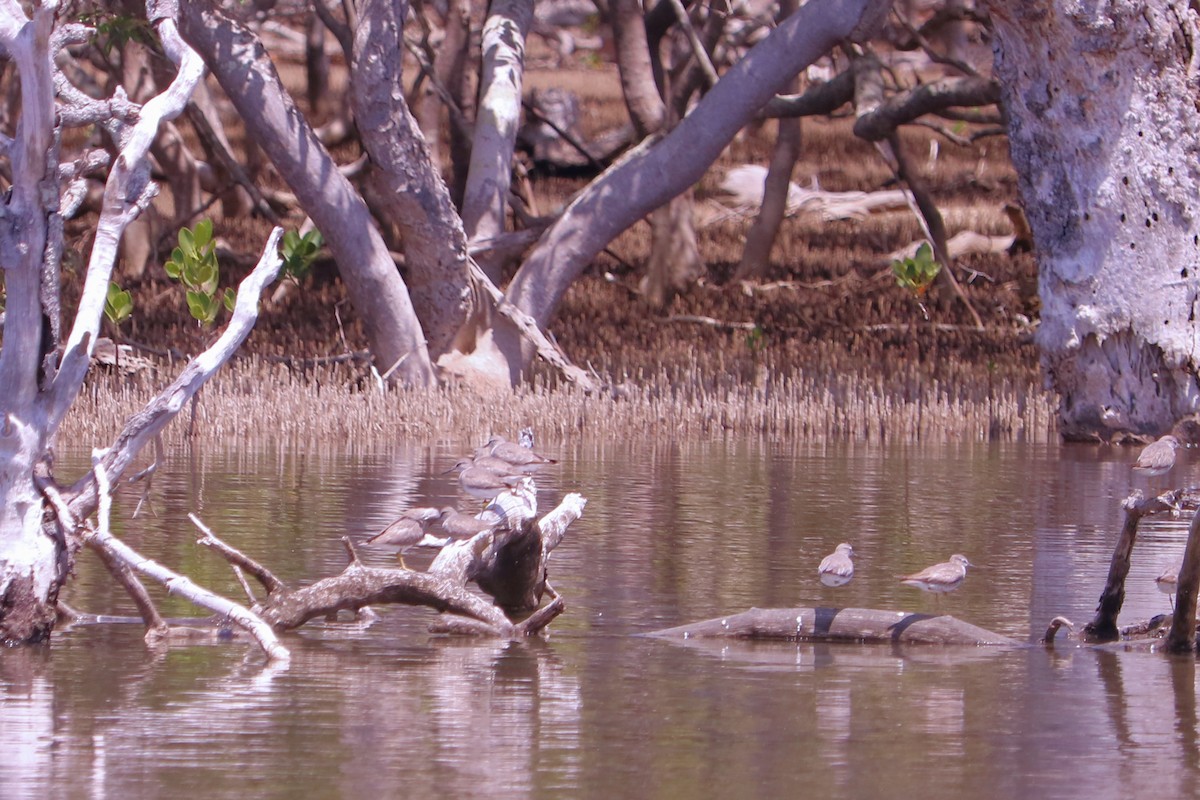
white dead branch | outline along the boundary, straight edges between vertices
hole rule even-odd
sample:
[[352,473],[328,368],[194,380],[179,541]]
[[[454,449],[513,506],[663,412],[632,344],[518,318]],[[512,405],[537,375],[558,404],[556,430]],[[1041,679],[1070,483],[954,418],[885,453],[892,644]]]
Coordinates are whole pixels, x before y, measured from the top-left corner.
[[[876,212],[902,208],[907,205],[905,194],[902,190],[835,192],[821,190],[815,183],[809,188],[804,188],[793,182],[789,183],[786,210],[787,215],[814,214],[825,220],[862,219]],[[761,206],[767,169],[760,165],[744,165],[728,170],[719,188],[729,195],[727,215],[709,221],[709,224],[733,217],[752,215]]]

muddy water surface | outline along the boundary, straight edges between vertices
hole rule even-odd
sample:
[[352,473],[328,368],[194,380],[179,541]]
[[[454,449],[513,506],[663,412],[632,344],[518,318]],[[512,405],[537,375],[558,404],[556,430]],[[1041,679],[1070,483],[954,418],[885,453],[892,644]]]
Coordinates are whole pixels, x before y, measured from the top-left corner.
[[[1118,504],[1130,487],[1132,451],[1050,446],[823,447],[729,444],[650,447],[547,443],[564,463],[538,480],[544,508],[568,491],[581,491],[590,503],[551,561],[551,578],[569,604],[545,641],[515,644],[430,637],[426,610],[383,608],[373,628],[321,623],[284,638],[294,657],[287,669],[269,667],[256,649],[239,643],[148,652],[135,625],[76,626],[42,647],[0,652],[0,797],[362,797],[945,798],[1078,797],[1195,796],[1200,777],[1194,660],[1142,654],[1073,650],[664,642],[635,634],[757,606],[839,605],[934,610],[934,601],[893,578],[962,551],[980,565],[940,609],[1022,640],[1033,640],[1056,613],[1086,622],[1095,606],[1120,520]],[[239,591],[222,563],[195,545],[189,510],[291,582],[302,583],[343,567],[342,535],[366,539],[410,503],[466,503],[442,472],[468,447],[439,444],[370,455],[244,447],[235,452],[173,453],[152,487],[153,515],[130,520],[137,492],[119,497],[117,533],[140,551],[230,595]],[[1183,551],[1186,521],[1163,519],[1143,528],[1125,607],[1125,620],[1167,611],[1151,579]],[[93,559],[84,553],[68,601],[87,612],[131,613]],[[858,554],[856,579],[846,588],[826,590],[815,579],[816,563],[840,541],[852,542]],[[167,598],[166,613],[192,614],[186,604]],[[389,564],[391,554],[362,551],[374,564]]]

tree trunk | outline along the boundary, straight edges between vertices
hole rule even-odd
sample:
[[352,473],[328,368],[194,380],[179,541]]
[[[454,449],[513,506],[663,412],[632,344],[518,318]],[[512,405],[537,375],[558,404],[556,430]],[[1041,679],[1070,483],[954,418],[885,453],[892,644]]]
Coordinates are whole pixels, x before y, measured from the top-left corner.
[[757,279],[766,275],[770,265],[770,257],[781,225],[786,215],[788,197],[793,171],[800,152],[801,140],[801,118],[781,118],[777,120],[778,130],[776,141],[764,183],[763,200],[755,219],[747,234],[741,259],[734,275],[736,280]]
[[[471,34],[471,10],[469,0],[448,0],[443,32],[444,36],[433,61],[434,78],[449,95],[449,99],[468,120],[472,116],[473,104],[471,97],[469,73]],[[448,134],[449,146],[449,164],[443,163],[441,127],[442,112],[445,102],[427,80],[419,111],[421,129],[429,145],[434,163],[448,175],[452,199],[457,205],[461,204],[465,186],[470,155],[470,132],[454,122],[455,115],[451,114]]]
[[[766,274],[770,264],[770,256],[781,224],[786,215],[788,195],[793,171],[800,152],[801,142],[801,120],[797,117],[777,119],[777,137],[764,183],[763,200],[754,222],[747,233],[742,256],[734,275],[736,279],[762,278]],[[798,0],[781,0],[776,20],[781,21],[796,10]],[[800,80],[796,77],[787,89],[793,94],[800,92]]]
[[322,234],[333,253],[354,306],[363,319],[379,371],[386,372],[396,366],[394,376],[408,384],[429,385],[434,379],[425,339],[411,299],[362,198],[343,175],[281,84],[280,78],[260,41],[250,30],[224,16],[207,1],[181,3],[181,30],[186,40],[195,47],[237,109],[251,137],[259,143]]
[[613,29],[615,50],[623,96],[636,132],[640,139],[660,130],[665,118],[665,105],[657,88],[641,4],[638,0],[611,0],[610,22]]
[[360,22],[355,35],[351,77],[354,115],[363,143],[378,171],[373,174],[380,200],[386,204],[402,234],[408,281],[429,349],[435,357],[448,350],[471,309],[466,235],[447,188],[429,154],[419,128],[403,99],[401,35],[408,4],[402,0],[367,0],[361,4]]
[[[663,140],[633,153],[596,180],[571,203],[533,251],[508,287],[507,298],[544,326],[558,306],[566,290],[592,259],[617,235],[656,208],[695,184],[744,124],[802,69],[812,63],[843,39],[867,34],[879,23],[890,4],[878,0],[827,0],[807,3],[749,51]],[[496,328],[496,345],[509,363],[511,380],[517,381],[533,353],[532,348],[523,350],[518,332],[506,325]]]
[[1200,90],[1193,49],[1198,37],[1197,14],[1192,4],[1162,0],[1092,5],[1058,0],[1012,3],[989,0],[996,47],[995,72],[1002,83],[1012,157],[1035,242],[1040,274],[1041,319],[1038,334],[1043,364],[1060,399],[1059,429],[1067,438],[1087,438],[1117,430],[1161,433],[1200,404],[1195,353],[1200,340],[1195,313],[1200,296],[1200,230],[1193,206],[1200,178],[1200,116],[1194,100]]
[[649,219],[651,230],[651,246],[647,261],[647,273],[638,284],[643,298],[652,308],[664,309],[674,296],[690,287],[704,273],[704,265],[699,253],[693,217],[693,192],[688,190],[652,212]]
[[[469,169],[462,207],[462,220],[468,237],[472,242],[493,238],[503,233],[511,179],[514,145],[520,121],[525,42],[533,17],[533,0],[494,0],[483,29],[482,48],[483,53],[480,100],[477,114]],[[486,273],[493,282],[499,284],[501,276],[498,271]]]
[[21,92],[20,115],[15,137],[7,150],[12,182],[4,202],[5,225],[0,226],[0,268],[4,274],[5,306],[3,337],[0,349],[0,501],[0,645],[40,640],[48,636],[54,620],[54,605],[66,570],[59,570],[59,555],[66,550],[61,540],[42,534],[42,499],[34,481],[34,468],[45,455],[48,434],[44,413],[38,406],[43,331],[46,323],[42,301],[42,274],[51,216],[57,212],[57,162],[46,156],[56,152],[52,135],[55,117],[54,91],[49,43],[54,9],[39,6],[27,20],[20,7],[14,4],[0,9],[0,49],[17,69]]

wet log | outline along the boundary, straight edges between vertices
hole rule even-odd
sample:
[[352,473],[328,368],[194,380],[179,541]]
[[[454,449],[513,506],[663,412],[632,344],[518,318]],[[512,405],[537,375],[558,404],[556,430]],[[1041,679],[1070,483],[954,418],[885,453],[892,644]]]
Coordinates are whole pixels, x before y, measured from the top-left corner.
[[686,639],[706,637],[807,642],[901,643],[915,644],[1024,646],[1022,642],[987,630],[947,615],[932,615],[888,610],[853,608],[804,607],[781,609],[752,609],[740,613],[653,632],[649,636],[667,639]]
[[[503,527],[452,543],[444,548],[425,573],[405,568],[375,568],[362,565],[349,538],[344,539],[351,562],[340,574],[322,579],[306,587],[291,589],[260,565],[218,539],[206,528],[204,542],[235,566],[245,569],[267,589],[267,597],[253,609],[275,631],[292,630],[315,618],[328,618],[343,610],[358,611],[369,606],[387,604],[426,606],[445,615],[430,627],[433,632],[520,638],[536,634],[565,610],[565,602],[554,594],[546,579],[549,554],[561,541],[569,525],[580,516],[587,501],[579,494],[569,493],[555,509],[536,520],[536,490],[528,477],[516,489],[499,495],[487,508],[503,520]],[[472,580],[493,598],[493,603],[466,588]],[[553,601],[541,607],[541,599],[549,592]],[[513,621],[518,614],[526,618]]]

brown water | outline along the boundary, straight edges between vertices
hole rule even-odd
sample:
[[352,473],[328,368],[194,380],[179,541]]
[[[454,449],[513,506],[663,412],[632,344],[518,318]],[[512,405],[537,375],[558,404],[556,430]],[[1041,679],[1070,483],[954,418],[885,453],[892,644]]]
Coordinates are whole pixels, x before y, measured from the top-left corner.
[[[1118,501],[1128,492],[1132,451],[1058,446],[814,447],[721,444],[650,448],[546,444],[564,463],[539,480],[543,508],[576,489],[590,504],[551,561],[551,579],[569,603],[547,640],[515,644],[430,637],[426,610],[387,607],[371,629],[322,623],[284,637],[294,657],[288,668],[269,667],[255,648],[239,643],[147,651],[138,625],[81,626],[59,633],[49,646],[0,652],[0,798],[306,797],[954,798],[1196,796],[1199,758],[1194,659],[1097,651],[692,642],[685,645],[637,636],[641,632],[757,606],[839,605],[934,610],[934,601],[893,578],[959,551],[982,565],[941,608],[980,625],[1029,641],[1058,613],[1083,623],[1094,610],[1120,520]],[[368,455],[302,454],[265,449],[223,454],[174,453],[154,482],[154,515],[129,521],[136,493],[120,496],[116,532],[132,545],[218,591],[238,592],[224,564],[198,546],[185,513],[195,510],[215,531],[297,584],[342,569],[341,535],[373,534],[410,503],[456,500],[454,485],[439,475],[465,447],[439,446]],[[1144,526],[1128,587],[1125,620],[1168,610],[1152,581],[1159,568],[1182,554],[1186,521],[1165,519]],[[68,601],[87,611],[123,614],[132,609],[86,553]],[[817,561],[843,539],[858,551],[856,580],[843,589],[825,589],[814,579]],[[186,604],[170,598],[166,613],[193,614]],[[376,564],[390,563],[389,553],[363,553]]]

